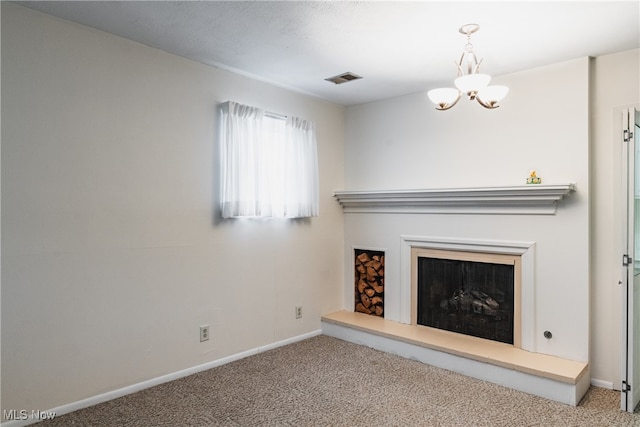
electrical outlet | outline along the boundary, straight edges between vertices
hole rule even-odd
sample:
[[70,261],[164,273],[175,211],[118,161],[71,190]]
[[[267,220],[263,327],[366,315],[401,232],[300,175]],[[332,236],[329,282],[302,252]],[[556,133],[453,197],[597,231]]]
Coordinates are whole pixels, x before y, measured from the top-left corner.
[[295,315],[296,319],[298,319],[302,318],[302,306],[297,306],[295,309]]
[[210,337],[210,334],[209,325],[202,325],[204,326],[200,326],[200,342],[208,341]]

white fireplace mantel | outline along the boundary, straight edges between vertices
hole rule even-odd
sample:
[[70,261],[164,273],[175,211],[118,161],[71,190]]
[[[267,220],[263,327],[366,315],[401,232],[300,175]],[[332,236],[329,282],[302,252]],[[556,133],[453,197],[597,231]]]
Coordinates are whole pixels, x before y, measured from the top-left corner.
[[432,189],[364,191],[336,191],[334,195],[343,208],[345,213],[447,213],[470,214],[540,214],[553,215],[556,211],[557,203],[570,193],[576,191],[575,183],[549,185],[535,184],[519,186]]

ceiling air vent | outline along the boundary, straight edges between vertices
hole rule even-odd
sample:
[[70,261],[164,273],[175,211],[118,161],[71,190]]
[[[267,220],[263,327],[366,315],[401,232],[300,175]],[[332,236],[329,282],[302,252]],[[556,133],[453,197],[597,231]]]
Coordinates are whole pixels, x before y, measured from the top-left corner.
[[347,72],[333,77],[327,78],[325,80],[336,84],[340,84],[348,82],[354,80],[361,79],[362,77],[357,75],[350,72]]

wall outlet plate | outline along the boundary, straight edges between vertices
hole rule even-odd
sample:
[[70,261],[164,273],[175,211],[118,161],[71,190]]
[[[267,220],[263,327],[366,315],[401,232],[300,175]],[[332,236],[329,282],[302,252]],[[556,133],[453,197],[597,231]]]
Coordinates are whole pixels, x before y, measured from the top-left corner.
[[210,338],[210,334],[209,325],[202,325],[204,326],[200,326],[200,342],[208,341]]
[[296,319],[298,319],[302,318],[302,306],[297,306],[295,309],[295,315]]

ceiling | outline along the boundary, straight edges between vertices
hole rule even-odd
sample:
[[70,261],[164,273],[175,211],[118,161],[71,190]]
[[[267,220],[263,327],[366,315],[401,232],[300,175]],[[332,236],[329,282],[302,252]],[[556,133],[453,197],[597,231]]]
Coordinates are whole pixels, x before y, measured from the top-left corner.
[[[478,58],[484,58],[481,71],[495,76],[587,56],[597,56],[640,47],[640,0],[630,1],[538,1],[482,2],[436,1],[388,2],[366,1],[118,1],[72,1],[18,2],[24,6],[105,31],[165,51],[344,105],[352,105],[451,85],[456,75],[456,62],[463,50],[467,38],[457,30],[466,23],[478,23],[482,29],[471,37]],[[339,85],[323,80],[345,72],[352,72],[364,78]]]

